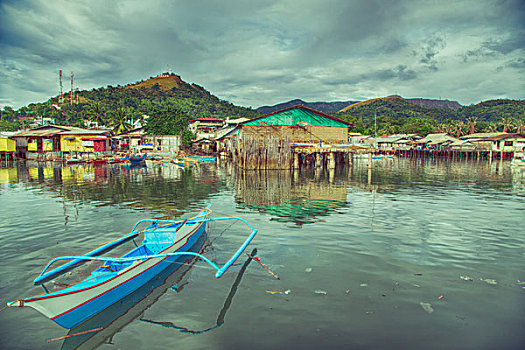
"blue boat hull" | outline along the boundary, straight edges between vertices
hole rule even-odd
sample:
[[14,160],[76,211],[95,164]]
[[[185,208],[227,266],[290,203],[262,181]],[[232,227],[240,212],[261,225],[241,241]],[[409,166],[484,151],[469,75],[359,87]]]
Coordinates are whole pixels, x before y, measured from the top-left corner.
[[[187,260],[191,260],[190,256],[173,256],[161,260],[144,272],[131,278],[124,283],[75,308],[60,316],[52,319],[58,324],[63,327],[68,329],[73,328],[130,294],[149,281],[168,267],[173,263],[183,263]],[[189,251],[205,230],[206,224],[204,222],[198,230],[190,236],[188,240],[177,252],[184,252]]]
[[[24,306],[30,306],[45,314],[62,327],[69,329],[73,328],[135,291],[174,263],[183,263],[191,260],[193,256],[183,255],[176,255],[155,259],[150,259],[133,266],[102,283],[95,282],[91,285],[85,282],[62,290],[37,297],[24,300]],[[173,253],[190,252],[192,248],[205,231],[207,222],[202,222],[193,230],[179,241],[179,248],[176,243],[161,252],[163,253]]]

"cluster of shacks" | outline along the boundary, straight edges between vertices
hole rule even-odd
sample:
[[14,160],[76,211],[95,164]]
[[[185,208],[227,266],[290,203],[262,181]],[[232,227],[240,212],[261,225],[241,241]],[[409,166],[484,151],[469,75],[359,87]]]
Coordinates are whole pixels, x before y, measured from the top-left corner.
[[167,135],[157,136],[145,135],[142,128],[116,135],[110,129],[86,129],[69,126],[46,125],[17,133],[12,133],[8,136],[0,138],[0,152],[7,156],[38,160],[53,160],[68,157],[79,156],[85,158],[92,158],[112,154],[119,151],[143,152],[154,151],[168,153],[175,153],[179,150],[182,138],[178,135]]
[[500,154],[510,155],[515,152],[520,152],[524,151],[525,145],[525,135],[517,133],[503,133],[476,133],[455,138],[445,133],[428,134],[427,136],[423,137],[413,134],[392,135],[373,139],[372,141],[381,152],[404,153],[408,151],[433,152],[460,152],[486,154]]
[[[192,147],[207,153],[215,153],[232,159],[240,166],[249,169],[265,169],[294,168],[303,163],[330,164],[348,161],[351,154],[358,152],[409,154],[415,152],[421,154],[448,154],[455,153],[474,154],[485,157],[496,155],[502,158],[524,150],[525,144],[525,135],[513,133],[481,133],[466,135],[456,138],[444,133],[430,134],[424,137],[414,134],[403,134],[373,137],[348,132],[353,124],[301,105],[291,107],[253,119],[237,119],[197,118],[190,121],[189,127],[197,136]],[[31,159],[43,159],[58,158],[79,153],[84,154],[102,155],[122,150],[133,152],[153,152],[173,154],[179,151],[181,144],[181,136],[159,136],[145,135],[143,127],[117,135],[106,129],[84,129],[67,126],[48,125],[0,138],[0,152],[14,154]]]

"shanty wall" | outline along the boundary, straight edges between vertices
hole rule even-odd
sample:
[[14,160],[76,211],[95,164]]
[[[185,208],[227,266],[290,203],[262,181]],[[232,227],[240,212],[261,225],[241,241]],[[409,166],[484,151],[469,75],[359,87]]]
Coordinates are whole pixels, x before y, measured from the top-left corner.
[[15,152],[16,150],[16,142],[17,141],[6,138],[0,138],[0,152]]
[[290,142],[309,143],[317,143],[320,141],[333,144],[348,143],[348,127],[330,127],[308,126],[285,126],[263,125],[259,125],[257,126],[243,126],[241,130],[241,136],[259,137],[262,140],[266,139],[270,137],[281,139],[286,139]]
[[292,164],[292,152],[290,140],[269,136],[265,138],[261,138],[257,135],[244,135],[236,138],[232,144],[232,154],[234,162],[241,168],[253,170],[258,169],[290,169]]

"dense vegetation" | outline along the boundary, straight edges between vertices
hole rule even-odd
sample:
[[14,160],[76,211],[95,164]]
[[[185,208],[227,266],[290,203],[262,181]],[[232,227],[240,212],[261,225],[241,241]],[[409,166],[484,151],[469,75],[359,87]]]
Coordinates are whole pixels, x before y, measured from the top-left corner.
[[214,117],[223,118],[254,117],[258,113],[254,110],[237,106],[217,98],[198,85],[185,83],[177,75],[164,75],[131,85],[93,89],[89,91],[77,91],[72,104],[68,93],[64,95],[64,103],[58,108],[58,96],[44,103],[31,104],[16,111],[8,107],[1,111],[1,130],[16,130],[23,126],[26,121],[33,118],[53,118],[56,125],[71,125],[84,127],[87,121],[95,122],[100,126],[104,125],[111,128],[116,132],[120,132],[131,129],[131,122],[142,118],[146,115],[151,117],[146,121],[146,130],[152,133],[165,134],[180,133],[185,130],[189,120],[199,117]]
[[[27,126],[29,121],[34,118],[53,118],[56,125],[72,125],[84,127],[88,121],[100,126],[110,127],[118,133],[132,128],[132,122],[143,119],[146,114],[149,118],[144,122],[146,132],[152,134],[182,134],[185,141],[189,141],[193,137],[187,129],[188,121],[198,117],[216,117],[221,118],[254,117],[258,115],[256,110],[237,106],[217,98],[198,85],[185,83],[178,75],[165,74],[126,86],[107,87],[77,92],[72,104],[69,95],[65,94],[63,104],[58,108],[58,97],[53,97],[48,102],[30,104],[17,110],[7,107],[0,111],[0,131],[15,131]],[[457,137],[467,133],[500,131],[525,133],[525,100],[491,100],[457,109],[447,108],[432,108],[416,104],[411,100],[406,100],[398,96],[390,96],[356,103],[338,112],[335,116],[356,124],[351,131],[371,135],[382,135],[398,133],[416,133],[422,136],[435,132],[445,132]]]
[[477,132],[525,132],[525,100],[495,100],[485,101],[478,104],[464,107],[457,110],[440,108],[427,108],[413,104],[399,97],[387,97],[389,98],[376,99],[358,103],[339,112],[337,116],[356,125],[352,131],[370,135],[382,135],[402,133],[414,133],[424,136],[429,133],[444,132],[457,137],[466,134]]

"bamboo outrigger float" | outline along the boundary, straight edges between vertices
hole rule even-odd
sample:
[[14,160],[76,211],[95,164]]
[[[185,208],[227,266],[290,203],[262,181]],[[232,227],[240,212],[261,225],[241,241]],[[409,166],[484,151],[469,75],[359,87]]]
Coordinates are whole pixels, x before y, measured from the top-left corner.
[[[56,258],[50,261],[34,281],[35,285],[42,284],[88,261],[104,261],[103,265],[92,272],[90,276],[76,284],[38,296],[21,299],[7,303],[8,306],[32,307],[63,327],[69,329],[76,326],[133,292],[173,263],[183,263],[190,257],[196,257],[204,261],[216,270],[215,277],[220,278],[239,257],[257,234],[257,230],[241,217],[208,218],[211,211],[209,205],[195,217],[183,221],[147,219],[138,221],[133,227],[130,233],[114,241],[104,245],[82,256],[65,256]],[[252,232],[239,248],[221,268],[203,255],[189,250],[205,231],[207,222],[221,220],[238,220],[246,224]],[[138,237],[141,232],[144,232],[144,239],[142,243],[121,257],[100,257],[99,255]],[[50,266],[61,259],[70,261],[50,271]],[[145,222],[150,222],[149,226],[143,231],[137,231],[137,226]]]

